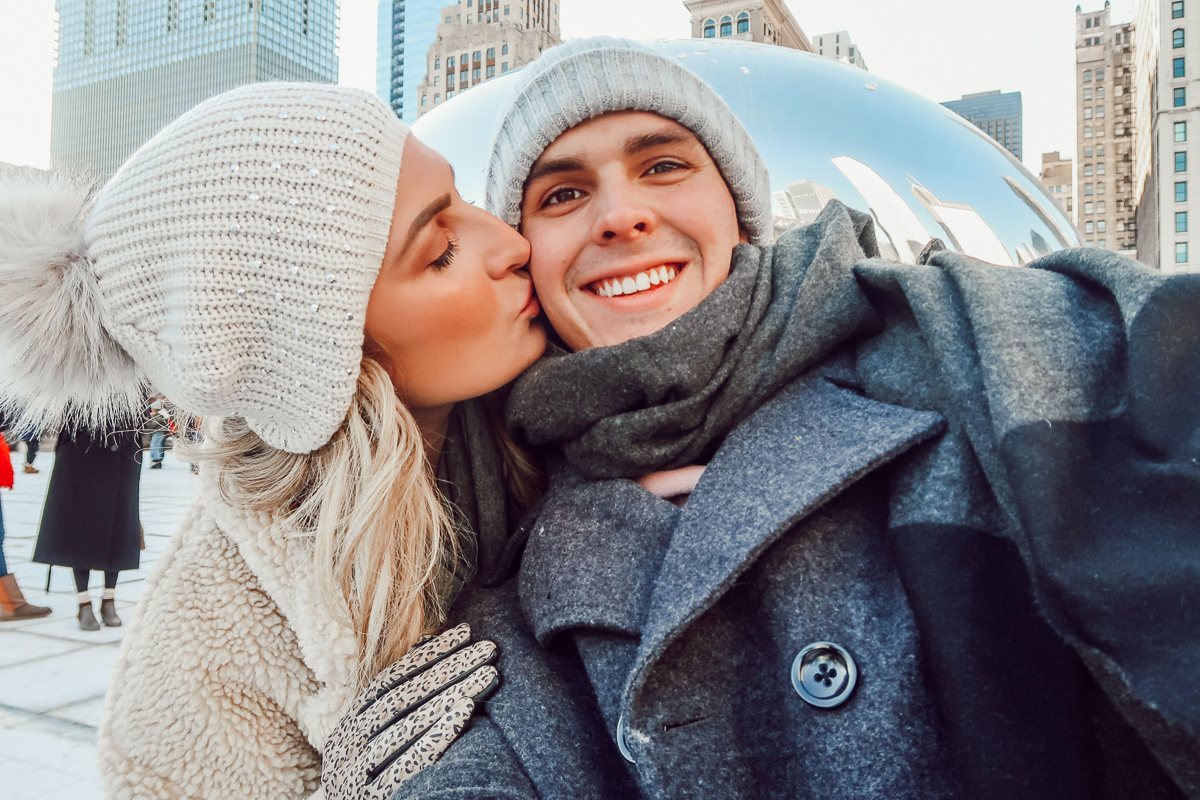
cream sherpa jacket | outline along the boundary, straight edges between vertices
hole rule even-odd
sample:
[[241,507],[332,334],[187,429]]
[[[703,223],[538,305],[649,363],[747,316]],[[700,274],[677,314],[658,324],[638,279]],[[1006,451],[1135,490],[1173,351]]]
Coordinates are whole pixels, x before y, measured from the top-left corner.
[[320,797],[321,749],[352,698],[356,641],[351,629],[324,612],[313,591],[313,572],[308,539],[265,515],[241,512],[220,502],[215,480],[202,472],[200,491],[182,525],[154,569],[122,647],[108,695],[98,742],[107,798],[134,799],[279,800]]

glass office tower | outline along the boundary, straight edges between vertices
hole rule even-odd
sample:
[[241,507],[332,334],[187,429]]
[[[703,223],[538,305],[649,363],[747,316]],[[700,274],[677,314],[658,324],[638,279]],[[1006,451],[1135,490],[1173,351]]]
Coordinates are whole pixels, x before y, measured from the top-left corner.
[[418,89],[425,77],[427,51],[436,38],[441,9],[454,0],[379,0],[378,17],[377,92],[407,124],[416,120],[418,109]]
[[136,148],[179,115],[210,96],[246,83],[276,80],[337,82],[337,0],[56,0],[59,17],[58,63],[55,70],[52,127],[52,155],[59,162],[92,168],[102,178],[110,175]]

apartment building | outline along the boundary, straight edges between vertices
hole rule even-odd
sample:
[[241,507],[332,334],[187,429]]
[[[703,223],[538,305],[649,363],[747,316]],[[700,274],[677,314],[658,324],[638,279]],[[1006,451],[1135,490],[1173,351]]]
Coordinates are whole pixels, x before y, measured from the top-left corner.
[[692,38],[743,40],[769,44],[811,52],[815,52],[813,46],[783,0],[684,0],[683,4],[691,14]]
[[474,86],[534,60],[547,48],[561,43],[559,0],[461,0],[456,4],[441,7],[435,38],[425,54],[425,75],[417,90],[418,117]]

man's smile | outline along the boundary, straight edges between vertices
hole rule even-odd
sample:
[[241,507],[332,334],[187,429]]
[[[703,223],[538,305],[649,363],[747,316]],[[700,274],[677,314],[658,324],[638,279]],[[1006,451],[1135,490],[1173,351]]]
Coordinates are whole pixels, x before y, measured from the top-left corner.
[[608,298],[650,291],[666,285],[675,279],[684,266],[684,262],[670,262],[625,275],[616,275],[592,282],[587,286],[592,292],[602,297]]

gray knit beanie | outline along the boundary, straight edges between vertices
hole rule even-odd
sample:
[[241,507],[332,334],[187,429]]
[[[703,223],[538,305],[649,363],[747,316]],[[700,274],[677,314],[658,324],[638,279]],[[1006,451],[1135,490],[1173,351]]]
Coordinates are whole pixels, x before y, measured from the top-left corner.
[[270,446],[299,454],[323,446],[342,423],[356,389],[364,336],[365,309],[387,245],[407,127],[371,93],[321,84],[259,82],[210,98],[180,117],[137,150],[93,199],[87,186],[58,172],[10,170],[0,176],[0,355],[0,400],[42,424],[75,420],[93,425],[140,406],[146,380],[191,414],[240,417]]
[[534,163],[551,143],[570,128],[597,116],[616,111],[647,111],[674,120],[694,133],[717,164],[735,200],[740,223],[750,235],[751,242],[762,247],[771,242],[770,184],[767,169],[753,140],[722,98],[704,81],[676,61],[632,40],[604,37],[577,39],[549,50],[522,72],[513,96],[501,112],[492,141],[486,180],[486,208],[512,226],[520,226],[523,187]]

